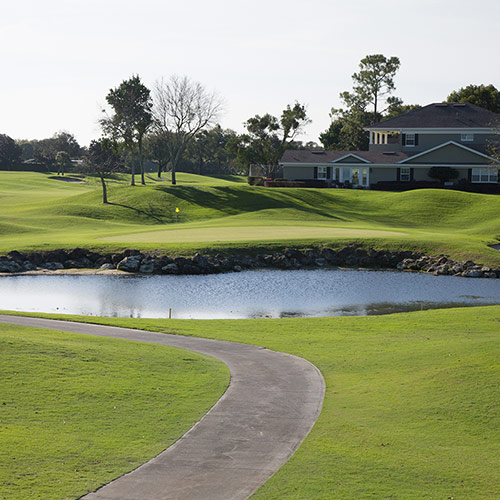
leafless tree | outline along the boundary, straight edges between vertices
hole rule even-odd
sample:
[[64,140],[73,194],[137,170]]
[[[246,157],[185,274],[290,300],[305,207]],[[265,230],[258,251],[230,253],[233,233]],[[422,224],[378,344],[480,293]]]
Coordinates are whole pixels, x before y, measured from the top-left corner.
[[189,142],[201,131],[213,127],[222,110],[222,101],[217,94],[206,90],[204,86],[197,82],[192,81],[187,77],[172,76],[167,80],[161,79],[157,81],[153,90],[153,115],[155,128],[169,138],[168,143],[172,173],[172,184],[176,185],[176,169]]

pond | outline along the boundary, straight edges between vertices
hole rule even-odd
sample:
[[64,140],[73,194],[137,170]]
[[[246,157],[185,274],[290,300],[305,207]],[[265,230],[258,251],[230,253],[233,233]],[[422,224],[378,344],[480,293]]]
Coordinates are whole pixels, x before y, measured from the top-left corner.
[[380,314],[434,308],[470,305],[500,304],[500,279],[473,279],[391,271],[344,270],[299,270],[291,271],[263,270],[214,275],[178,276],[96,275],[84,276],[12,276],[0,278],[0,309],[24,311],[126,317],[169,317],[169,308],[173,318],[205,319],[278,317],[306,317]]

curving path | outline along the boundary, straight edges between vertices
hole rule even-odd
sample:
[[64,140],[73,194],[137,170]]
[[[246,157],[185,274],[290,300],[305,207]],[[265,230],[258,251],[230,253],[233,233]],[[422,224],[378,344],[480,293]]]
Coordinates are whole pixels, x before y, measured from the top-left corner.
[[0,315],[0,323],[6,323],[167,345],[187,349],[215,357],[228,365],[231,373],[231,382],[225,394],[198,423],[172,446],[145,464],[82,498],[89,500],[229,500],[246,499],[288,460],[311,429],[321,410],[325,386],[319,370],[307,361],[294,356],[244,344],[114,327],[35,318]]

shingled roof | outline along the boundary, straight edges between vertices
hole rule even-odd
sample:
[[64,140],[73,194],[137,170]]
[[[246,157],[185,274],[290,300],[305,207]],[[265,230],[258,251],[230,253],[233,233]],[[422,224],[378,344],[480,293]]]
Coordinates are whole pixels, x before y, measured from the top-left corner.
[[[281,159],[281,163],[308,163],[315,164],[330,163],[343,157],[351,155],[355,155],[366,160],[370,163],[377,164],[391,164],[396,163],[410,156],[410,155],[401,152],[363,151],[329,151],[297,150],[286,150]],[[362,161],[354,159],[352,163],[364,164]],[[342,162],[335,165],[341,166]]]
[[434,103],[408,112],[399,116],[385,120],[365,128],[366,130],[417,129],[421,128],[425,129],[432,128],[451,128],[455,129],[466,128],[487,128],[498,127],[500,124],[500,115],[469,103]]

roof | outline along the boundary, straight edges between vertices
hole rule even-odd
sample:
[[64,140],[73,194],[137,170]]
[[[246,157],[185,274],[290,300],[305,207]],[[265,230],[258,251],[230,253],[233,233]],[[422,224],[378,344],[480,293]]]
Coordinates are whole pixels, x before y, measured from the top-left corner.
[[413,129],[446,128],[460,129],[467,128],[487,128],[498,127],[500,123],[500,115],[475,105],[468,103],[433,103],[418,109],[412,110],[399,116],[385,120],[365,128],[368,130]]
[[[402,163],[406,160],[414,156],[420,156],[450,144],[454,144],[458,147],[474,152],[475,150],[483,156],[491,156],[491,152],[488,145],[465,145],[456,143],[453,141],[449,141],[424,151],[419,151],[408,153],[393,151],[352,151],[330,150],[286,150],[283,155],[280,162],[282,164],[298,163],[309,164],[316,164],[320,165],[331,164],[335,166],[342,166],[343,163],[362,164],[388,165]],[[352,161],[348,161],[349,156],[353,157]]]
[[[286,150],[281,159],[281,163],[309,163],[316,164],[331,163],[344,157],[351,155],[356,156],[374,164],[391,164],[396,163],[410,156],[404,152],[360,151],[325,151],[303,150]],[[364,163],[354,158],[352,163]],[[341,166],[342,163],[335,164]]]

